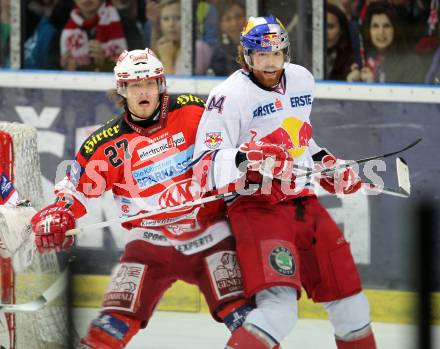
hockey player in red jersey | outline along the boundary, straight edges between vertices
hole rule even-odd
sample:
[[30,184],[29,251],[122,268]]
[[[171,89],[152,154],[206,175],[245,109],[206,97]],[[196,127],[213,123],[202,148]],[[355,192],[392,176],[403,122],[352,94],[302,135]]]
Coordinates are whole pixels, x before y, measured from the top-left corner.
[[[175,100],[167,94],[163,66],[150,49],[122,52],[114,69],[117,86],[116,92],[126,111],[120,116],[111,120],[91,135],[82,145],[67,177],[55,187],[56,202],[41,210],[33,217],[32,224],[38,251],[69,249],[73,242],[73,237],[66,237],[66,231],[75,227],[75,220],[86,213],[89,199],[98,197],[110,189],[123,217],[171,206],[198,198],[201,189],[192,181],[192,161],[196,131],[204,108],[204,101],[192,95],[181,95]],[[218,201],[200,206],[195,206],[128,222],[123,225],[127,228],[125,249],[104,297],[102,313],[91,323],[86,337],[82,339],[82,348],[122,349],[140,329],[146,326],[163,293],[178,279],[198,286],[204,295],[214,318],[225,323],[232,332],[239,326],[251,308],[244,302],[240,271],[236,262],[234,241],[225,218],[224,202]]]
[[[239,57],[242,67],[211,91],[197,134],[195,153],[195,173],[201,183],[210,190],[230,187],[230,183],[241,183],[245,175],[249,184],[261,184],[268,178],[273,178],[269,192],[260,190],[254,195],[241,195],[228,202],[228,214],[237,244],[237,255],[242,273],[246,296],[255,298],[257,307],[249,313],[242,327],[233,334],[228,344],[227,349],[249,348],[258,349],[276,348],[292,329],[297,319],[297,297],[302,286],[314,301],[323,304],[334,327],[338,349],[375,349],[376,345],[370,325],[369,303],[362,291],[361,282],[348,244],[339,228],[318,201],[310,178],[291,176],[292,162],[298,167],[313,168],[315,162],[324,167],[331,167],[338,161],[335,156],[317,145],[312,137],[310,118],[315,86],[314,78],[304,67],[290,63],[289,42],[288,34],[279,20],[272,16],[249,19],[242,33]],[[319,181],[322,187],[332,193],[354,194],[363,184],[353,169],[348,168],[333,175],[322,176]],[[218,141],[213,145],[211,136],[215,134]]]

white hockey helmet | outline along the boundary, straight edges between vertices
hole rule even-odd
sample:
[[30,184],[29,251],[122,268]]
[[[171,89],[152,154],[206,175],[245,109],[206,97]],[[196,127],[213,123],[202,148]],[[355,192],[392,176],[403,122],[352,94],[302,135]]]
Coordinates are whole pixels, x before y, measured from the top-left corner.
[[163,93],[166,92],[166,84],[164,72],[164,68],[162,63],[151,49],[147,48],[143,50],[136,50],[128,51],[126,50],[120,54],[114,69],[114,75],[116,80],[117,92],[120,96],[127,97],[126,87],[128,82],[137,81],[147,79],[158,79],[159,93]]

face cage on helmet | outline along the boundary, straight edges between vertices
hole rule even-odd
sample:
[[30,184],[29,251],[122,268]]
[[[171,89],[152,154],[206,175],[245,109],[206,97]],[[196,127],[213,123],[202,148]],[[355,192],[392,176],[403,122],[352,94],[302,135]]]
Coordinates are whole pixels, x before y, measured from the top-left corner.
[[[244,58],[246,63],[250,68],[255,69],[255,67],[254,67],[251,55],[254,51],[256,52],[259,50],[254,50],[246,48],[244,48]],[[280,67],[280,69],[283,69],[285,64],[290,62],[290,46],[289,44],[286,48],[282,49],[282,50],[284,54],[284,62],[283,67]],[[261,52],[278,52],[276,51],[258,51]]]
[[127,82],[131,82],[154,79],[160,81],[158,82],[159,86],[159,95],[165,93],[166,91],[166,80],[164,76],[160,76],[158,77],[148,78],[144,78],[132,80],[119,80],[117,83],[117,94],[125,98],[127,98]]

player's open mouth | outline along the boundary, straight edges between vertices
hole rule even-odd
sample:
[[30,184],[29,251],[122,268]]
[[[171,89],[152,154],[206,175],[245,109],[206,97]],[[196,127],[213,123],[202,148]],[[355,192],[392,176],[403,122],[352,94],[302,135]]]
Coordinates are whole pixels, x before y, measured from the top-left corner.
[[139,105],[143,106],[147,106],[151,103],[147,100],[141,100],[139,103]]

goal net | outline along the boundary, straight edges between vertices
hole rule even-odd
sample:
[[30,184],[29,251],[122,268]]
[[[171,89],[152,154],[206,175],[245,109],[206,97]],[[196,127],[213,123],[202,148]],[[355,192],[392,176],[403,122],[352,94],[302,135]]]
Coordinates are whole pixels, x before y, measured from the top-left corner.
[[[40,209],[43,202],[41,176],[37,143],[37,134],[36,129],[28,125],[16,123],[0,122],[0,165],[4,172],[12,181],[21,199],[28,199],[33,207],[20,207],[8,208],[0,205],[0,253],[1,293],[2,303],[25,303],[35,299],[55,281],[60,274],[60,270],[56,254],[52,253],[40,254],[35,251],[30,224],[30,220],[36,210]],[[17,349],[69,348],[68,338],[70,338],[67,303],[64,295],[62,295],[51,304],[39,311],[30,313],[0,314],[1,323],[0,328],[3,332],[1,345],[6,348]]]

